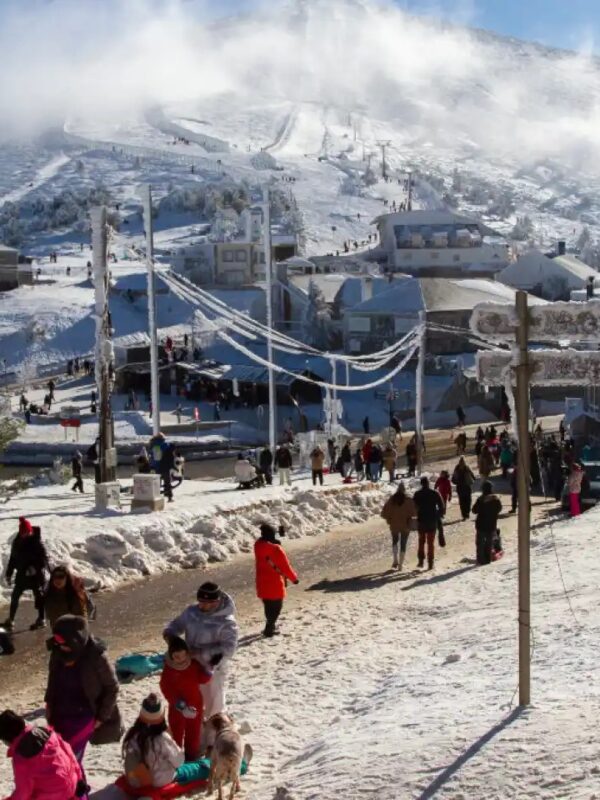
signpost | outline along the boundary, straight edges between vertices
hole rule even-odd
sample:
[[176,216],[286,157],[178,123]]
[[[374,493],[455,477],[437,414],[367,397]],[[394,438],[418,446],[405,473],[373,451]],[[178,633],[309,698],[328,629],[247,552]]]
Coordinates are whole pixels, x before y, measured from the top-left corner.
[[518,346],[513,352],[497,350],[477,353],[477,367],[478,379],[481,383],[511,387],[515,385],[515,393],[519,455],[517,476],[518,480],[519,646],[519,701],[522,706],[530,704],[530,521],[529,488],[530,472],[529,385],[588,385],[600,383],[600,351],[558,350],[529,350],[529,342],[600,342],[600,301],[566,303],[561,302],[528,307],[527,292],[517,291],[515,308],[503,305],[483,304],[476,306],[471,317],[471,329],[477,335],[500,342],[509,342]]

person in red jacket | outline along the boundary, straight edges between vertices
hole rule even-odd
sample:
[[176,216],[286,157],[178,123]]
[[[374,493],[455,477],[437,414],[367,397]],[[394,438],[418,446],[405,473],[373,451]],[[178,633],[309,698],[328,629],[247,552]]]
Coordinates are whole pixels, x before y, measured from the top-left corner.
[[198,661],[192,659],[186,641],[179,637],[172,637],[169,642],[168,651],[160,681],[160,688],[169,706],[168,720],[172,736],[177,745],[185,750],[185,761],[196,761],[200,756],[203,713],[203,698],[199,684],[207,684],[213,675],[201,666]]
[[434,486],[435,490],[440,494],[444,503],[444,509],[446,510],[448,502],[452,499],[452,485],[448,471],[442,470]]
[[285,553],[276,537],[276,532],[272,525],[263,522],[260,527],[261,537],[255,543],[254,548],[256,564],[256,584],[257,596],[263,601],[266,623],[263,635],[268,638],[273,636],[278,632],[275,627],[283,606],[283,601],[286,596],[286,585],[287,579],[296,585],[299,581],[296,573],[291,566]]

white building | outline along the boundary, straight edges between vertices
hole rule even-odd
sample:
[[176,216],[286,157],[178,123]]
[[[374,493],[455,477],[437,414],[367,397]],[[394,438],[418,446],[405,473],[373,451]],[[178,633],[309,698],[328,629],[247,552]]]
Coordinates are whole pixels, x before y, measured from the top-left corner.
[[516,289],[522,289],[549,300],[569,299],[571,291],[586,289],[590,277],[596,282],[600,277],[596,271],[572,255],[561,255],[551,258],[533,248],[522,255],[504,269],[498,276],[499,281]]
[[380,245],[389,269],[394,272],[400,271],[406,274],[434,277],[490,277],[504,269],[508,263],[508,248],[506,244],[484,242],[484,237],[498,237],[497,233],[475,219],[443,211],[415,210],[381,215],[372,222],[378,227]]

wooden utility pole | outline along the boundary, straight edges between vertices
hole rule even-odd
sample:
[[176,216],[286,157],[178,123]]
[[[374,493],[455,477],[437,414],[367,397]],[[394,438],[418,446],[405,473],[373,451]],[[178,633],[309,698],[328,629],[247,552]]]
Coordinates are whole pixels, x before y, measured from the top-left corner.
[[530,645],[530,476],[529,390],[530,373],[528,347],[529,328],[527,295],[526,291],[517,291],[516,296],[516,308],[518,324],[516,337],[519,353],[519,360],[516,370],[516,404],[518,439],[518,458],[517,467],[518,489],[518,589],[519,615],[518,620],[519,630],[519,705],[525,706],[530,704],[530,662],[531,658]]
[[267,359],[269,363],[268,372],[269,424],[268,428],[269,434],[269,446],[274,456],[277,442],[277,430],[276,426],[277,406],[275,375],[273,367],[273,345],[272,341],[273,325],[272,284],[272,240],[271,225],[270,192],[269,187],[265,185],[263,192],[263,245],[265,257],[267,314]]
[[143,215],[146,239],[147,290],[148,308],[148,318],[150,345],[151,387],[152,420],[153,436],[160,434],[160,404],[158,358],[158,342],[156,312],[156,303],[155,280],[153,245],[153,226],[151,188],[149,184],[142,187]]

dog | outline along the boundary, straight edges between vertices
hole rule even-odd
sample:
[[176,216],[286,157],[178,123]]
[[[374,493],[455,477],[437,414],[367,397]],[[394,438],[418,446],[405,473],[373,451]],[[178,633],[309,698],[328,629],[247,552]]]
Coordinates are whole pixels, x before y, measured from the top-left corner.
[[223,800],[223,784],[231,781],[231,789],[229,795],[229,800],[233,800],[237,792],[241,790],[239,777],[243,756],[248,763],[252,754],[250,746],[243,747],[241,737],[235,726],[232,718],[224,712],[219,712],[210,717],[206,723],[209,737],[214,742],[210,751],[211,766],[208,781],[207,794],[212,794],[216,783],[218,794],[218,800]]

